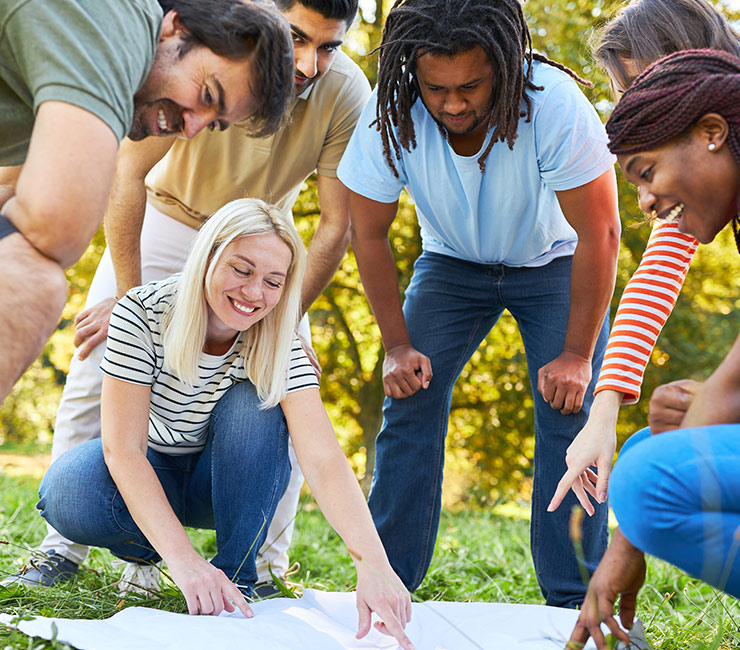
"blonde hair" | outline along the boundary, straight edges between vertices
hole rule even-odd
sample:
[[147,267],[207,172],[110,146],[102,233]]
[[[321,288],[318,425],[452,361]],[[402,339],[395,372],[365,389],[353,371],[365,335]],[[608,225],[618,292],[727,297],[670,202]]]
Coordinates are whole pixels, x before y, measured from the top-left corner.
[[276,306],[262,319],[245,331],[241,352],[247,377],[254,385],[264,408],[276,406],[284,397],[291,348],[299,318],[301,289],[306,262],[305,248],[295,227],[276,207],[257,199],[239,199],[226,204],[206,221],[196,238],[181,275],[176,284],[176,295],[172,306],[163,318],[163,332],[164,362],[180,380],[192,384],[197,381],[199,357],[205,345],[208,320],[208,309],[206,294],[215,268],[226,247],[238,238],[275,233],[290,249],[292,256],[281,297]]

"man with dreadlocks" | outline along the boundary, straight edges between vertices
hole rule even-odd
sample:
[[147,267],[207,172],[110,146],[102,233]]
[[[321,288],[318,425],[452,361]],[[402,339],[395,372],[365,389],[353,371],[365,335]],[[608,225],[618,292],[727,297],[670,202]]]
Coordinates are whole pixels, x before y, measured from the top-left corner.
[[[725,359],[710,377],[687,398],[683,409],[672,399],[673,423],[669,425],[660,416],[669,400],[672,384],[657,389],[651,398],[649,427],[633,435],[622,448],[611,478],[610,497],[619,526],[604,557],[589,584],[589,591],[568,648],[581,648],[591,635],[600,650],[608,647],[599,625],[604,621],[613,634],[627,643],[627,636],[614,618],[614,605],[618,598],[622,626],[632,628],[637,595],[646,577],[644,553],[650,553],[740,599],[740,472],[740,337]],[[636,79],[620,101],[607,124],[610,150],[616,154],[627,179],[639,187],[640,209],[660,220],[677,220],[679,231],[708,244],[730,222],[740,251],[740,229],[737,216],[740,203],[740,57],[710,49],[678,52],[660,60]]]
[[[439,519],[444,451],[452,388],[463,367],[506,308],[517,319],[524,342],[535,399],[535,458],[531,532],[534,563],[547,604],[574,608],[586,593],[568,534],[568,507],[548,514],[546,506],[564,470],[566,449],[585,422],[592,394],[591,378],[598,370],[607,336],[605,316],[613,290],[620,229],[612,157],[608,152],[602,124],[566,68],[532,52],[530,35],[519,0],[398,0],[388,16],[381,45],[378,87],[359,122],[337,173],[350,190],[355,252],[364,286],[381,330],[386,354],[384,365],[384,424],[377,441],[376,473],[368,502],[395,571],[410,589],[418,588],[431,561]],[[404,185],[414,198],[424,246],[402,306],[388,233]],[[607,546],[607,508],[603,498],[585,528],[583,544],[588,566],[593,569]]]

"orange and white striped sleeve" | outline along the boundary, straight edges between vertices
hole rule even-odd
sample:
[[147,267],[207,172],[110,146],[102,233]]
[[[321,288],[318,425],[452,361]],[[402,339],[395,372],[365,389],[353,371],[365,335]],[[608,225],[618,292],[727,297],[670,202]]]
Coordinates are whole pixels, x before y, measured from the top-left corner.
[[599,378],[594,392],[613,390],[624,394],[623,404],[638,402],[644,373],[659,334],[672,311],[681,289],[698,244],[694,238],[679,232],[676,222],[657,224],[653,229],[645,251],[638,267],[624,289],[610,334]]

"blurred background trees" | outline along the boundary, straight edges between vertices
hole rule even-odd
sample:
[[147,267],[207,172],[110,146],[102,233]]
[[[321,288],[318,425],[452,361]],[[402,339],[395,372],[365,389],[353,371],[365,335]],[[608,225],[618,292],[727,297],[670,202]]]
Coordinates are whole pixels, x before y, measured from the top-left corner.
[[[505,314],[465,369],[454,391],[448,441],[445,493],[447,506],[476,502],[485,504],[513,497],[527,497],[532,469],[533,441],[532,400],[522,342],[513,319]],[[374,440],[381,423],[383,353],[379,333],[367,304],[352,253],[346,256],[331,285],[311,310],[313,342],[323,367],[322,394],[342,445],[365,488],[369,487],[374,456]],[[730,232],[723,232],[714,244],[700,247],[675,310],[661,335],[647,371],[640,404],[622,408],[619,424],[620,440],[646,424],[648,397],[658,384],[684,377],[704,379],[723,357],[740,330],[740,262]],[[47,446],[53,432],[53,419],[72,352],[73,318],[81,309],[85,294],[105,242],[100,233],[82,260],[67,273],[71,295],[56,334],[0,410],[0,444]],[[567,65],[595,84],[593,89],[583,89],[605,121],[612,106],[607,79],[590,58],[588,40],[593,28],[607,20],[622,3],[614,0],[529,0],[524,7],[536,49]],[[616,291],[612,306],[612,315],[624,286],[637,265],[649,234],[649,226],[642,225],[634,188],[626,184],[620,174],[619,192],[623,231]],[[389,0],[360,0],[360,15],[347,40],[347,48],[375,84],[378,55],[368,56],[380,41],[383,18],[392,4]],[[399,215],[390,233],[402,289],[406,287],[421,247],[412,203],[403,195]],[[319,217],[315,180],[308,179],[294,210],[299,229],[307,242]]]

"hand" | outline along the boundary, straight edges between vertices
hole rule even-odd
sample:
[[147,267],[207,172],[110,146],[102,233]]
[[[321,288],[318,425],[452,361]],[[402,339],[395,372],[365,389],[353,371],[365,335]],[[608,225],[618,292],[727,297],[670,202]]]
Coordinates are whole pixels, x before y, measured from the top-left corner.
[[649,406],[649,425],[651,434],[655,435],[681,427],[685,415],[701,383],[688,379],[684,379],[671,382],[657,387],[652,394]]
[[610,545],[593,575],[576,625],[566,648],[581,648],[591,636],[599,650],[607,650],[606,641],[600,627],[602,622],[606,624],[610,631],[629,648],[630,642],[628,634],[621,628],[614,618],[614,605],[619,597],[619,615],[622,626],[628,630],[632,628],[636,605],[636,597],[645,580],[646,566],[643,553],[637,549],[616,529]]
[[[623,393],[607,390],[599,393],[594,400],[587,422],[568,448],[566,458],[567,470],[560,481],[548,508],[548,512],[556,511],[569,489],[573,490],[583,508],[590,516],[594,514],[594,508],[589,498],[589,493],[598,503],[602,503],[607,499],[608,483],[616,445],[616,424]],[[596,466],[596,473],[588,468]]]
[[361,563],[357,567],[358,580],[356,597],[359,616],[357,638],[365,637],[370,629],[373,611],[382,619],[373,626],[383,634],[394,637],[404,650],[415,650],[415,647],[403,630],[411,617],[412,611],[410,594],[388,564],[384,570]]
[[254,615],[243,595],[233,582],[229,580],[222,570],[217,568],[195,553],[185,558],[181,558],[167,563],[171,577],[186,599],[189,614],[219,615],[222,611],[233,612],[236,606],[246,618],[250,618]]
[[402,344],[394,347],[386,351],[383,367],[383,383],[386,396],[401,399],[411,396],[421,388],[427,389],[432,378],[432,370],[429,358],[415,349],[409,344]]
[[75,319],[75,331],[74,344],[78,349],[78,358],[83,361],[98,345],[106,340],[111,313],[118,300],[116,297],[110,297],[96,304],[77,315]]
[[304,337],[300,334],[297,334],[300,343],[307,357],[313,368],[318,380],[320,381],[322,373],[322,369],[318,360],[318,358],[310,342],[306,341]]
[[564,350],[558,357],[539,369],[538,374],[537,389],[553,409],[560,410],[563,415],[579,412],[582,406],[586,390],[591,379],[591,360],[575,353]]

